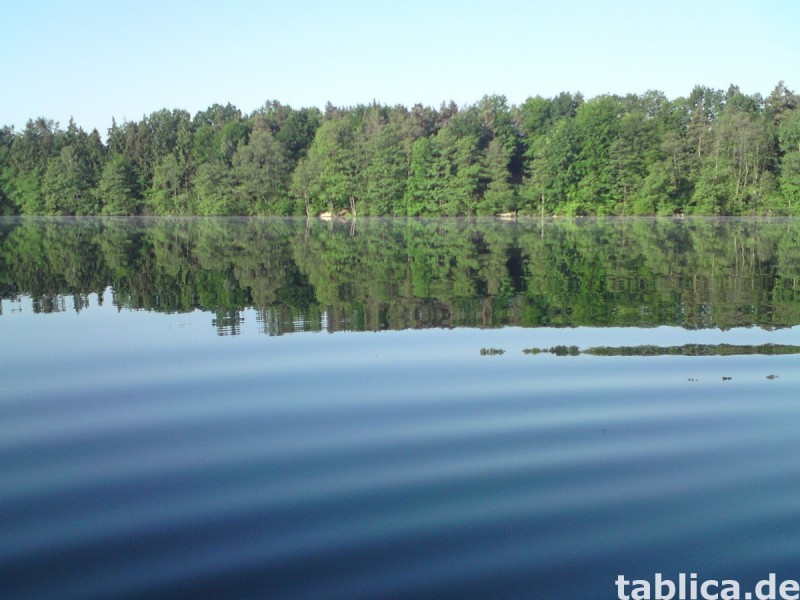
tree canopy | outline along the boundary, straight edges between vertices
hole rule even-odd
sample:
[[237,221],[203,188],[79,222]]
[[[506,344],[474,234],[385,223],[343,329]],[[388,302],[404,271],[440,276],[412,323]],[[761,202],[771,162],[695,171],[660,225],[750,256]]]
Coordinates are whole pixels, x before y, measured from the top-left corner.
[[296,109],[272,100],[248,115],[230,104],[216,104],[193,116],[184,110],[159,110],[137,121],[113,122],[104,142],[96,130],[87,133],[71,119],[66,129],[43,117],[30,120],[20,132],[11,127],[0,128],[0,214],[63,215],[315,215],[325,211],[374,216],[443,216],[516,214],[611,215],[701,214],[705,215],[800,214],[800,97],[780,82],[768,96],[746,95],[734,84],[724,91],[697,85],[688,96],[670,100],[660,91],[590,98],[565,92],[551,98],[531,97],[517,107],[496,94],[464,107],[444,102],[440,107],[367,105]]

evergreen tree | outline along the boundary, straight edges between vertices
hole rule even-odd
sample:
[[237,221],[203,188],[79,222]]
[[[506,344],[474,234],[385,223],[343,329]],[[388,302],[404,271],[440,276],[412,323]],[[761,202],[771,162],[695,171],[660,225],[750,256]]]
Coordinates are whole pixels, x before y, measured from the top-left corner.
[[109,159],[104,168],[100,177],[97,194],[99,203],[102,207],[102,213],[108,215],[138,215],[141,210],[141,194],[139,188],[139,182],[134,166],[128,158],[122,155],[116,155]]

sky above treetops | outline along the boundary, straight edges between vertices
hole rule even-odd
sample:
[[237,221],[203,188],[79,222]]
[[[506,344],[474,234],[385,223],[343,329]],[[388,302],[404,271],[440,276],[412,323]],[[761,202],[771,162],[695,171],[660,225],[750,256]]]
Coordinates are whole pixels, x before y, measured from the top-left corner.
[[800,2],[789,0],[758,2],[735,0],[674,0],[668,3],[639,0],[574,0],[568,3],[516,0],[479,1],[416,0],[394,3],[361,0],[269,2],[149,1],[91,1],[29,0],[6,4],[3,9],[3,33],[0,37],[0,124],[22,129],[27,119],[42,116],[66,125],[71,116],[85,129],[97,128],[104,136],[113,116],[117,121],[134,120],[161,108],[182,108],[194,113],[216,103],[231,103],[247,113],[274,99],[294,107],[350,106],[369,103],[439,106],[444,100],[469,105],[487,94],[502,94],[514,105],[531,96],[551,97],[562,91],[579,92],[588,98],[607,93],[621,94],[660,90],[670,98],[688,95],[696,84],[723,89],[734,83],[745,93],[767,95],[781,79],[797,91],[800,53],[796,30],[800,22]]

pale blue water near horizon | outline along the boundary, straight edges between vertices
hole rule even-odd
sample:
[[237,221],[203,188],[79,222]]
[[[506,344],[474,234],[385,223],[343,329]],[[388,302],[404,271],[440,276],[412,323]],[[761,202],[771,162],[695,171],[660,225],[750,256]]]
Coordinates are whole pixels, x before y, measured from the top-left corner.
[[[5,343],[0,372],[1,537],[0,578],[5,598],[615,598],[615,576],[650,578],[656,573],[698,572],[705,578],[737,578],[751,584],[771,572],[796,579],[800,555],[800,464],[798,356],[621,357],[525,355],[528,347],[705,343],[796,343],[799,329],[686,330],[681,328],[571,328],[435,329],[377,332],[302,333],[275,337],[260,334],[256,311],[245,311],[240,336],[217,337],[208,313],[162,314],[120,310],[91,296],[86,310],[33,315],[29,298],[3,302],[2,332]],[[481,356],[484,347],[504,348],[503,355]]]
[[[383,220],[340,223],[288,220],[144,219],[0,219],[0,599],[61,600],[108,599],[604,599],[617,597],[616,578],[653,580],[654,574],[740,581],[743,593],[772,572],[780,579],[800,579],[800,226],[795,220],[545,220],[541,221]],[[584,352],[610,346],[623,355]],[[524,350],[560,348],[568,355]]]

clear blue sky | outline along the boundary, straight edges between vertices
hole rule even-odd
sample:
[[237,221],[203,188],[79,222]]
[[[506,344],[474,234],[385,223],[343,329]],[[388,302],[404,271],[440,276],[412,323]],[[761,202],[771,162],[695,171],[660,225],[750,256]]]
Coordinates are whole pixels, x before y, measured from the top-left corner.
[[21,129],[29,117],[45,116],[66,125],[71,115],[86,130],[97,127],[104,136],[112,120],[134,120],[161,108],[184,108],[193,114],[217,102],[230,102],[249,113],[271,98],[296,107],[370,103],[439,105],[443,100],[469,105],[487,94],[504,94],[513,105],[535,95],[550,97],[562,91],[581,92],[588,98],[605,93],[638,93],[657,88],[672,98],[688,95],[696,84],[725,89],[734,82],[746,93],[768,94],[781,79],[795,92],[800,84],[800,0],[678,0],[651,2],[646,0],[498,1],[409,0],[397,2],[346,0],[319,2],[304,0],[260,1],[90,1],[4,0],[0,38],[0,123]]

